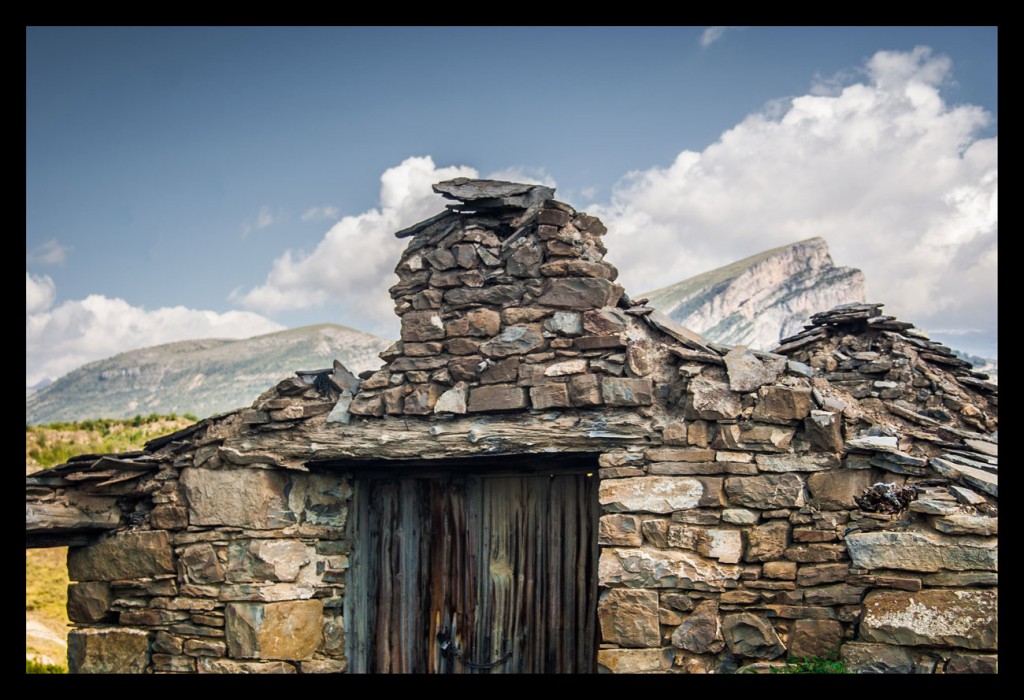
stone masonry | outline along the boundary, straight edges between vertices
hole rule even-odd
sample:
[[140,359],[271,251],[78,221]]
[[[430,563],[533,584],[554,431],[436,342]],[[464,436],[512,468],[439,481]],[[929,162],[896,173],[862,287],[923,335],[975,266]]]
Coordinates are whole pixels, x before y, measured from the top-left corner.
[[791,658],[837,654],[858,673],[995,673],[997,648],[997,388],[910,325],[882,315],[877,304],[849,305],[815,316],[806,329],[771,353],[709,343],[623,291],[604,255],[602,222],[553,199],[553,190],[539,186],[458,179],[434,187],[454,202],[441,214],[396,234],[410,238],[391,291],[403,329],[378,370],[356,378],[341,365],[284,379],[247,408],[209,418],[133,453],[83,457],[26,478],[28,546],[70,544],[69,661],[72,672],[197,673],[343,673],[348,665],[344,589],[353,540],[347,529],[353,465],[363,460],[418,459],[562,452],[599,453],[598,668],[614,673],[696,673],[765,672]]

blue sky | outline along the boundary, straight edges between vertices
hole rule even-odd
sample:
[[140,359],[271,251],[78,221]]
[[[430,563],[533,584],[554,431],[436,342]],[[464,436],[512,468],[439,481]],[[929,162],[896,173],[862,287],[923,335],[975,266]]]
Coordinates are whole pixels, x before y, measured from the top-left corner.
[[606,220],[609,257],[634,295],[761,250],[816,235],[827,238],[835,263],[865,270],[869,297],[953,346],[992,356],[996,355],[997,31],[992,27],[737,28],[57,28],[27,28],[26,115],[27,385],[119,351],[189,337],[246,335],[330,320],[389,336],[398,332],[386,291],[401,245],[389,233],[441,209],[428,184],[457,174],[543,181],[556,186],[558,198]]

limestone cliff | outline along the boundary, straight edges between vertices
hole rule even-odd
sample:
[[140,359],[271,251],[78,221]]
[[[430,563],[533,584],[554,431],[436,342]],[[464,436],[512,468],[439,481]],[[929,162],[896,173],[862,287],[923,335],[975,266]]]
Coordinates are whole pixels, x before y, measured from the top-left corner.
[[769,349],[777,345],[782,338],[799,332],[812,314],[843,304],[864,301],[864,274],[858,269],[835,266],[829,254],[826,240],[817,237],[763,252],[643,295],[650,299],[650,304],[685,326],[700,333],[711,340],[730,345],[742,344],[761,349]]

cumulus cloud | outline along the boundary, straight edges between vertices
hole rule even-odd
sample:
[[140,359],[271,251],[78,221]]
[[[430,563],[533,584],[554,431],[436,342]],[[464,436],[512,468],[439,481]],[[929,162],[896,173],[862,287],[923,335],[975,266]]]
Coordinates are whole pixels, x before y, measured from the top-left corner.
[[48,275],[35,276],[26,272],[26,313],[29,315],[42,312],[51,307],[56,295],[55,283]]
[[393,269],[407,241],[394,238],[394,232],[440,212],[446,201],[432,191],[430,185],[439,181],[459,177],[478,177],[477,171],[467,166],[437,167],[430,156],[409,158],[381,175],[380,206],[357,215],[346,216],[333,225],[313,251],[307,252],[289,250],[275,260],[264,283],[247,291],[235,290],[230,297],[246,308],[266,313],[312,307],[331,301],[341,305],[344,322],[375,332],[395,335],[396,324],[388,288],[397,281]]
[[133,349],[186,339],[207,337],[243,338],[284,329],[284,326],[249,311],[231,311],[224,313],[191,309],[181,306],[159,308],[151,311],[131,305],[122,299],[91,295],[81,300],[70,300],[53,307],[56,291],[53,281],[47,276],[27,275],[26,334],[26,386],[33,386],[45,379],[53,380],[84,364]]
[[862,66],[862,79],[830,94],[809,94],[774,103],[742,121],[701,152],[682,151],[669,166],[630,173],[615,186],[610,203],[587,207],[608,225],[609,258],[622,272],[620,280],[636,293],[651,290],[771,247],[815,236],[826,238],[836,264],[861,268],[866,274],[869,300],[886,303],[886,311],[924,327],[996,327],[997,217],[997,139],[978,137],[992,116],[978,106],[946,104],[938,87],[950,79],[951,61],[921,46],[910,52],[878,52]]
[[51,239],[30,251],[27,256],[28,262],[46,265],[61,265],[65,262],[67,254],[71,249],[70,246],[63,245],[55,239]]
[[702,48],[706,48],[720,39],[730,27],[728,26],[711,26],[704,30],[699,41]]
[[312,221],[316,222],[337,219],[340,213],[336,207],[332,206],[324,206],[320,207],[316,206],[306,210],[300,217],[302,221]]

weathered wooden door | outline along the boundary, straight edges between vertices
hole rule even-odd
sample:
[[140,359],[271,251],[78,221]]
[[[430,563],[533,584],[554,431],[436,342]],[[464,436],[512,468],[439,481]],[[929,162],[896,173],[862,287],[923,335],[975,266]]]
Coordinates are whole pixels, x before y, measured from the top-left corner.
[[350,519],[353,547],[346,594],[347,640],[350,671],[396,673],[577,673],[595,670],[597,477],[583,468],[551,470],[526,474],[503,474],[458,470],[429,476],[357,477]]

